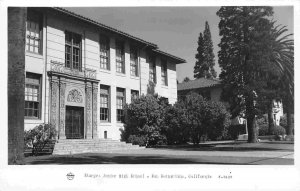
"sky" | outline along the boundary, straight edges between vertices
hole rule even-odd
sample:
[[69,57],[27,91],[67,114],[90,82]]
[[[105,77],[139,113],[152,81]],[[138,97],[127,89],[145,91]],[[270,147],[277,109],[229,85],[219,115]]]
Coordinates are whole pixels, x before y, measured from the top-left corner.
[[[65,8],[76,13],[92,19],[101,23],[117,29],[158,45],[159,49],[181,58],[185,59],[187,63],[177,65],[177,78],[180,83],[186,76],[193,80],[193,69],[196,61],[195,56],[197,48],[197,42],[200,32],[204,32],[205,22],[208,21],[210,28],[214,48],[215,60],[215,69],[218,75],[220,74],[221,70],[218,64],[218,53],[219,49],[218,45],[221,39],[219,33],[218,24],[220,20],[216,13],[221,7],[203,7],[197,6],[199,7],[105,7]],[[278,6],[273,9],[274,12],[273,19],[277,21],[277,24],[286,25],[289,33],[293,33],[294,28],[293,7],[291,6]]]

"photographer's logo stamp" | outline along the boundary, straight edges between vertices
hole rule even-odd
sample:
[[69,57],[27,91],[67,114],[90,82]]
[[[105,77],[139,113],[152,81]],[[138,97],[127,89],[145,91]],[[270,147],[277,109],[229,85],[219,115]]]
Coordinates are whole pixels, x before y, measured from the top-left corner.
[[73,180],[75,176],[72,172],[70,172],[66,175],[68,180]]

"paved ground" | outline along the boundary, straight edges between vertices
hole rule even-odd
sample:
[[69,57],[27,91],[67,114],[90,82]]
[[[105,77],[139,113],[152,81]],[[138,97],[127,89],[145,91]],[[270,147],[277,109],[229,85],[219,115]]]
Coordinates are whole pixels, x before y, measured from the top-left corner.
[[241,142],[231,142],[213,142],[201,144],[198,146],[173,146],[157,148],[149,148],[126,151],[115,151],[108,153],[90,153],[70,155],[50,156],[27,157],[25,160],[26,164],[212,164],[247,165],[294,165],[294,144],[289,142],[264,142],[252,144]]

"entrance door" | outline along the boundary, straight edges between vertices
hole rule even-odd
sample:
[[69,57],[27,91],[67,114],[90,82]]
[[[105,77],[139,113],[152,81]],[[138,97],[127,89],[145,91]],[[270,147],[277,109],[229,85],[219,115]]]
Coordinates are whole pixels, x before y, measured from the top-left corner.
[[84,108],[82,107],[80,107],[66,106],[66,117],[65,130],[66,138],[69,139],[83,139],[84,137]]

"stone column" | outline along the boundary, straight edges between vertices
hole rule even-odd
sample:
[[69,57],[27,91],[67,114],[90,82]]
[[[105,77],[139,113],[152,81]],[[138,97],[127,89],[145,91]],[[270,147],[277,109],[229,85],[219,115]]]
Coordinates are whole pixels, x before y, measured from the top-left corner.
[[59,104],[59,135],[60,139],[66,139],[65,132],[65,97],[66,83],[64,78],[61,78],[60,81],[59,85],[60,87]]
[[58,80],[56,76],[52,76],[51,83],[51,106],[50,121],[51,125],[53,125],[57,131],[58,135],[58,138],[60,138],[59,135],[59,130],[60,132],[58,118],[59,99],[58,101],[59,88],[59,84]]
[[93,86],[93,99],[92,103],[93,111],[93,136],[92,134],[93,139],[96,139],[98,137],[97,134],[97,116],[98,118],[97,111],[97,103],[98,87],[98,83],[94,83]]
[[86,99],[86,138],[88,139],[92,139],[92,132],[93,134],[92,129],[92,89],[91,84],[92,83],[88,82],[87,81],[85,89],[86,93],[85,91]]

